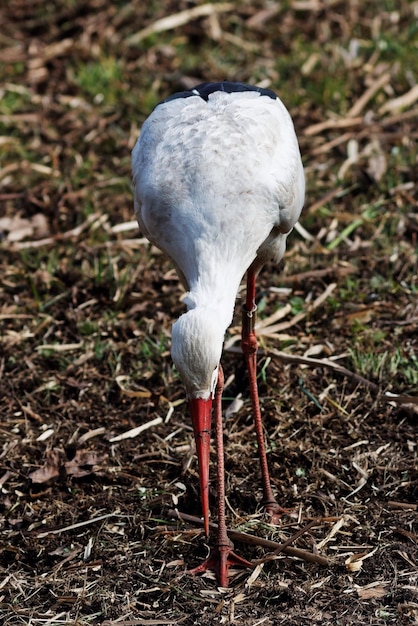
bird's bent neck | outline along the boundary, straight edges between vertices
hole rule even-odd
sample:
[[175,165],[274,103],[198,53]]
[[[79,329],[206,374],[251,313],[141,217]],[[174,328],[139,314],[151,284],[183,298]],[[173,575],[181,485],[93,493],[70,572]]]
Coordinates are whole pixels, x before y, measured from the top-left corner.
[[217,326],[223,329],[223,335],[232,321],[236,296],[238,290],[241,277],[231,280],[231,276],[225,276],[224,272],[220,271],[211,281],[208,274],[205,282],[198,280],[192,283],[190,289],[184,298],[184,301],[189,311],[196,311],[195,315],[200,316],[204,321],[209,317],[216,321]]
[[172,355],[173,361],[185,384],[189,398],[198,398],[209,399],[213,394],[216,381],[217,370],[221,356],[225,331],[228,324],[222,321],[218,309],[209,307],[195,306],[182,315],[173,326],[172,333]]

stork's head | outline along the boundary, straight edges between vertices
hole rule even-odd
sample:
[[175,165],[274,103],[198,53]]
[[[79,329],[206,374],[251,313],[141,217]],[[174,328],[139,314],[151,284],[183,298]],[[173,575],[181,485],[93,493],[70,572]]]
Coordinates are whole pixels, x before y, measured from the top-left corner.
[[208,308],[197,307],[182,315],[173,326],[172,333],[172,355],[173,361],[182,378],[185,385],[189,401],[196,445],[199,468],[201,496],[205,533],[209,535],[209,466],[210,434],[212,403],[218,378],[218,370],[220,361],[225,330],[214,312]]
[[225,330],[219,322],[214,311],[208,308],[199,307],[190,310],[179,318],[172,328],[172,359],[184,382],[189,399],[195,399],[200,398],[206,400],[212,398],[217,383],[217,369],[220,361]]

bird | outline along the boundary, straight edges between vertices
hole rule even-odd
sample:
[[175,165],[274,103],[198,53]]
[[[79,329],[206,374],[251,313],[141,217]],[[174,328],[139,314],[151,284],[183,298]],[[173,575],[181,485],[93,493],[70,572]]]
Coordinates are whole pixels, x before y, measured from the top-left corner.
[[242,348],[247,367],[255,428],[260,459],[264,506],[271,522],[276,524],[283,511],[273,494],[267,462],[257,384],[256,283],[259,272],[267,262],[278,263],[284,255],[287,237],[300,217],[305,197],[305,179],[299,146],[291,116],[280,98],[273,90],[238,82],[203,82],[188,90],[176,92],[159,103],[144,122],[132,153],[132,167],[135,213],[141,232],[171,259],[186,293],[184,299],[186,310],[172,326],[171,343],[172,360],[184,384],[192,421],[198,461],[200,494],[205,535],[209,538],[209,470],[212,413],[214,418],[217,453],[217,508],[218,518],[217,541],[207,559],[190,572],[197,573],[213,569],[221,587],[228,587],[230,566],[251,567],[251,563],[235,553],[226,533],[222,409],[223,374],[221,360],[225,333],[231,323],[241,282],[246,274],[246,293],[242,316]]

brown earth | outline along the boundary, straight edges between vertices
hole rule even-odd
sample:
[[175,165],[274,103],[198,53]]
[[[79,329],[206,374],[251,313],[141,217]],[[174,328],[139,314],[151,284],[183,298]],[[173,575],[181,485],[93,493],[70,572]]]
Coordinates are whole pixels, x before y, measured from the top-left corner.
[[[204,3],[78,1],[49,3],[19,0],[0,7],[0,138],[1,154],[0,189],[0,618],[4,626],[52,624],[206,624],[273,625],[418,624],[417,469],[418,323],[416,105],[416,2],[386,2],[376,15],[374,2],[242,2],[218,7],[210,17]],[[133,224],[129,155],[143,120],[157,102],[171,92],[201,81],[224,79],[263,83],[280,92],[296,123],[309,187],[301,228],[292,235],[283,268],[266,267],[259,284],[260,320],[277,315],[260,329],[259,382],[270,467],[279,501],[291,511],[277,528],[267,524],[262,513],[258,461],[242,356],[239,350],[239,314],[228,334],[223,364],[228,383],[224,400],[228,525],[253,537],[252,544],[235,540],[236,552],[259,563],[253,571],[234,572],[229,590],[218,589],[214,577],[187,574],[210,550],[201,529],[170,517],[173,509],[200,516],[197,470],[184,391],[170,360],[170,326],[183,309],[180,287],[170,263],[144,241]],[[260,537],[282,544],[301,530],[290,546],[311,553],[314,563],[282,551],[268,559],[271,550],[256,543]],[[175,21],[157,29],[156,20],[169,16]],[[146,427],[129,438],[118,437],[140,426]],[[386,391],[407,396],[388,401]],[[215,489],[212,485],[211,508],[215,519]],[[197,7],[202,15],[179,13]]]

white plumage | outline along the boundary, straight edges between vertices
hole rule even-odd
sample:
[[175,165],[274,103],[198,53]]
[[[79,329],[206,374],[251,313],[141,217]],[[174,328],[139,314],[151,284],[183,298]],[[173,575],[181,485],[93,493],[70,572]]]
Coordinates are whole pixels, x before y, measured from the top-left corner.
[[304,199],[304,178],[298,145],[291,118],[281,101],[255,91],[241,91],[230,93],[218,90],[210,94],[207,101],[199,95],[173,99],[159,104],[143,125],[140,137],[133,151],[133,171],[135,191],[135,211],[142,232],[171,258],[188,293],[185,302],[189,310],[173,327],[172,344],[172,358],[183,379],[190,397],[208,398],[213,390],[214,371],[220,359],[225,331],[231,322],[237,292],[244,274],[256,258],[259,267],[269,260],[279,261],[284,254],[286,238],[299,217]]
[[187,310],[172,327],[172,358],[184,382],[189,400],[198,457],[202,506],[205,532],[209,535],[209,461],[212,402],[214,398],[218,463],[218,539],[214,550],[206,561],[193,571],[197,573],[209,568],[215,569],[221,586],[228,586],[228,569],[230,565],[251,566],[249,562],[232,552],[225,524],[221,394],[223,386],[223,374],[220,362],[225,332],[232,320],[236,295],[243,276],[247,271],[247,295],[244,307],[242,345],[248,368],[254,420],[260,459],[265,508],[273,522],[284,512],[274,498],[268,470],[256,381],[255,282],[259,270],[269,260],[279,261],[284,254],[287,237],[299,217],[303,205],[305,185],[300,153],[292,121],[284,105],[272,91],[235,83],[205,83],[190,91],[176,94],[156,107],[144,124],[132,156],[135,210],[140,227],[144,234],[170,257],[187,292],[185,299]]

